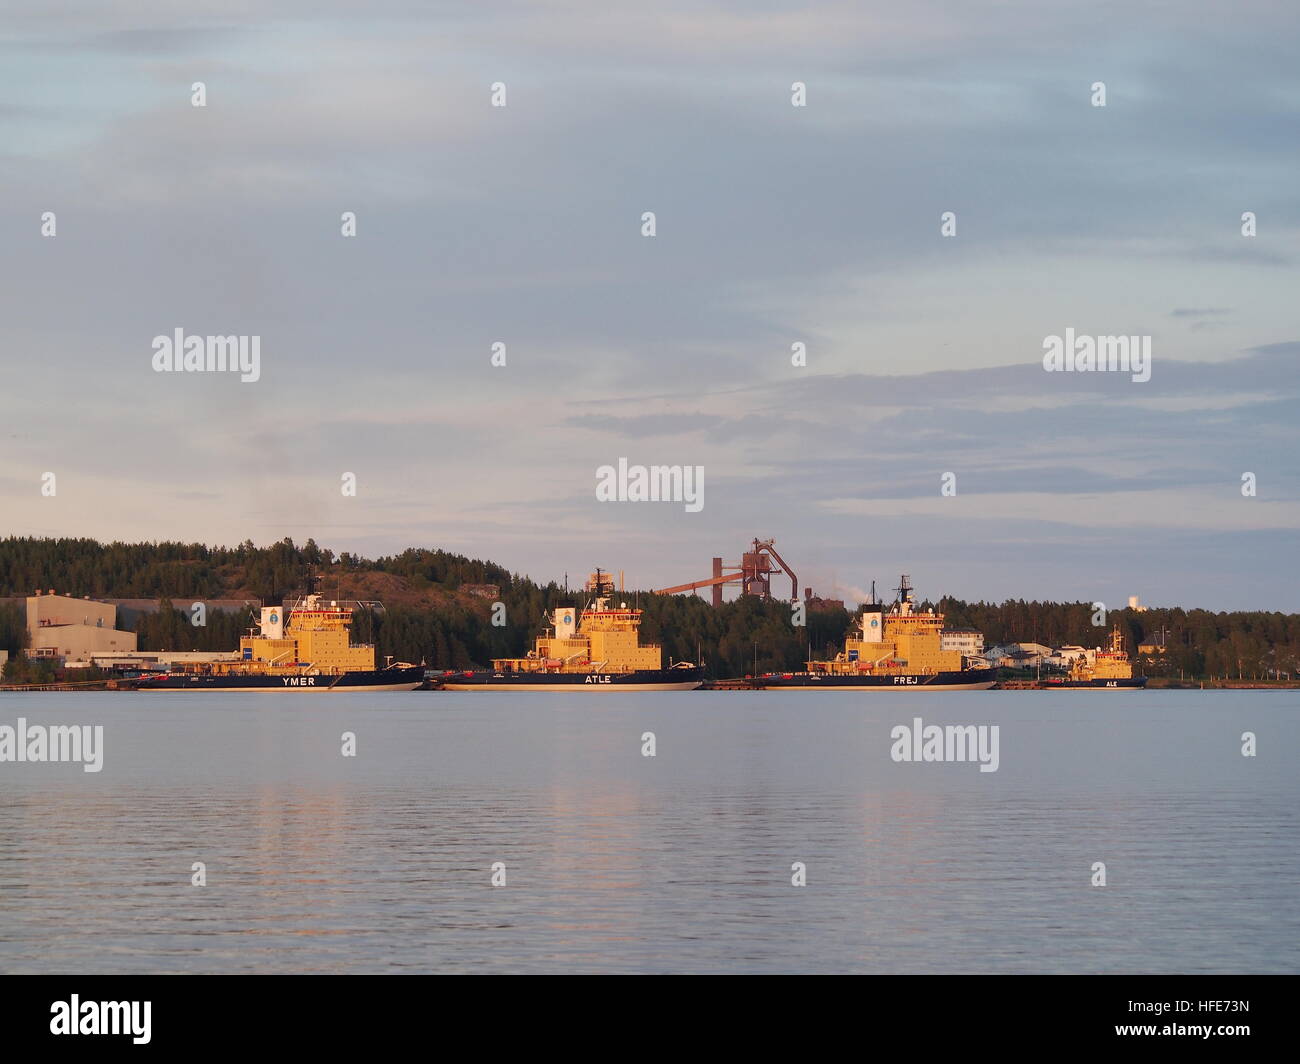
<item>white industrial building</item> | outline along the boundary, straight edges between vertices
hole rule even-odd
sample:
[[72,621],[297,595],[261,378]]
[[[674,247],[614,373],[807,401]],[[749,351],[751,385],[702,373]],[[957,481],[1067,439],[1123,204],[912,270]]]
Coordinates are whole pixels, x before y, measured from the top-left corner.
[[1054,652],[1052,648],[1036,643],[1012,643],[990,648],[986,655],[989,664],[994,667],[1019,668],[1033,668],[1053,664]]
[[123,651],[95,652],[86,659],[66,662],[68,668],[96,667],[106,669],[150,671],[165,671],[171,666],[178,665],[240,660],[239,653],[221,652]]
[[93,600],[57,594],[52,590],[46,594],[39,592],[26,598],[27,625],[29,640],[28,657],[71,660],[88,660],[98,652],[135,651],[137,644],[136,633],[116,630],[117,611],[114,605]]

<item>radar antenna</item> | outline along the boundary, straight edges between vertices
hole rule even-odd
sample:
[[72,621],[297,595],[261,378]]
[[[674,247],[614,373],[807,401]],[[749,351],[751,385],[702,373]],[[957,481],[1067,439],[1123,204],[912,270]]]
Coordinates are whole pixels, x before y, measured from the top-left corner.
[[913,589],[910,578],[906,573],[900,576],[900,585],[895,589],[898,594],[898,602],[903,603],[911,601],[911,593]]

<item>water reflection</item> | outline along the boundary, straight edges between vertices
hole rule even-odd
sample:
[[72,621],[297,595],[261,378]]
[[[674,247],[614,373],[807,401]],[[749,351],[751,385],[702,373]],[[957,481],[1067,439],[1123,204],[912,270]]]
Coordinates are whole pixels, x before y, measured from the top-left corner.
[[[341,696],[318,708],[192,694],[179,702],[128,696],[94,705],[108,729],[105,771],[92,777],[60,766],[0,765],[0,968],[6,971],[1173,971],[1294,971],[1299,961],[1297,782],[1282,751],[1300,736],[1293,714],[1253,693],[1223,692],[1189,705],[1144,695],[1143,713],[1108,706],[1051,714],[1022,694],[963,703],[1002,722],[1004,763],[997,774],[889,762],[888,726],[920,707],[940,720],[963,712],[950,701],[808,706],[806,697],[773,695],[628,696],[583,706],[552,699]],[[1268,727],[1277,754],[1244,766],[1223,721],[1232,713]],[[82,719],[87,701],[52,694],[41,707]],[[342,731],[358,733],[358,757],[339,756]],[[1089,887],[1090,865],[1105,860],[1110,885]],[[659,756],[641,757],[641,733],[655,731]],[[206,864],[207,886],[190,886],[193,861]],[[792,863],[806,865],[808,886],[791,887]],[[504,861],[508,886],[491,886],[491,866]]]

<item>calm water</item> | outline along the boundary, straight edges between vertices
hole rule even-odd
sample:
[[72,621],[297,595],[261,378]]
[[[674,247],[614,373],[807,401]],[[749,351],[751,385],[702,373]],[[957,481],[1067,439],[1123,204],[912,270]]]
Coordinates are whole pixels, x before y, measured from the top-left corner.
[[[601,696],[421,693],[360,695],[0,694],[0,723],[104,724],[104,770],[89,775],[77,765],[0,763],[0,970],[8,972],[937,971],[1168,972],[1300,972],[1300,692],[899,693],[815,696],[774,692]],[[999,724],[1000,769],[982,774],[974,764],[897,764],[890,759],[890,728],[920,715],[928,723]],[[1241,757],[1240,734],[1257,733],[1258,757]],[[1092,862],[1106,862],[1108,886],[1090,887]],[[340,756],[342,732],[357,733],[357,757]],[[190,886],[193,861],[206,863],[207,886]],[[791,886],[793,862],[807,865],[807,887]],[[641,756],[644,731],[656,733],[657,757]],[[491,865],[505,862],[507,886],[491,886]]]

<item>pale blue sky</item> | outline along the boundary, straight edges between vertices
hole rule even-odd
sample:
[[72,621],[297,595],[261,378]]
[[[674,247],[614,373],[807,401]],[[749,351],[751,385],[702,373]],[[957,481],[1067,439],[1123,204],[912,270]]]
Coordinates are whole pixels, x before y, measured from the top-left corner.
[[[751,536],[773,536],[805,584],[847,596],[908,570],[922,594],[1101,600],[1300,610],[1293,563],[1300,536],[1300,327],[1296,310],[1300,104],[1293,3],[524,4],[63,2],[8,4],[0,44],[0,254],[4,269],[0,474],[6,533],[238,542],[294,536],[371,554],[425,544],[493,558],[543,580],[602,564],[646,587],[705,576],[714,553],[733,560]],[[260,383],[152,372],[151,338],[175,329],[262,336]],[[1042,339],[1065,330],[1152,336],[1152,381],[1044,373]],[[705,509],[595,502],[595,468],[618,461],[705,466]],[[342,211],[358,212],[359,236],[339,236]],[[40,237],[40,212],[57,212],[58,237]],[[207,82],[208,107],[189,106],[192,81]],[[792,81],[808,83],[808,107],[790,107]],[[340,496],[342,472],[358,474],[358,498]],[[40,496],[42,472],[58,473],[58,497]],[[507,83],[508,107],[488,106],[494,81]],[[1241,472],[1257,473],[1258,497],[1240,496]],[[957,473],[958,497],[939,497],[943,472]],[[945,210],[958,213],[957,237],[938,235]],[[808,367],[790,366],[792,342],[808,344]],[[658,236],[639,235],[644,210],[657,212]],[[1244,210],[1258,213],[1258,236],[1240,235]],[[1106,82],[1108,106],[1090,106],[1092,82]],[[496,340],[508,344],[508,366],[488,364]]]

